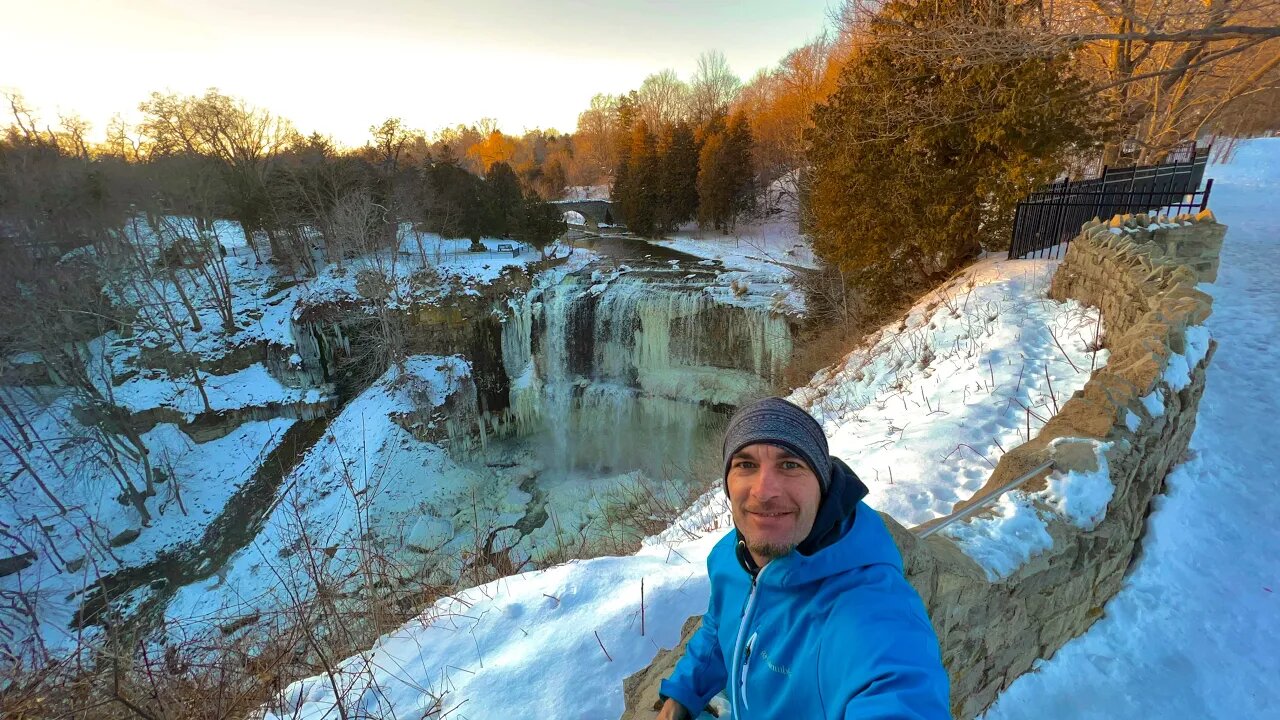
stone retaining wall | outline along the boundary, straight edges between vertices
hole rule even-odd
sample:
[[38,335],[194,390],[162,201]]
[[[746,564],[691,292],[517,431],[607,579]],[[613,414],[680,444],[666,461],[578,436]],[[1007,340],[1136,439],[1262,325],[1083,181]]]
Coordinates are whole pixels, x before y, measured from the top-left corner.
[[[993,506],[924,540],[882,513],[902,552],[906,575],[922,596],[937,632],[952,685],[952,712],[956,718],[973,718],[987,708],[1002,690],[1040,658],[1047,658],[1102,616],[1104,603],[1119,591],[1125,573],[1141,550],[1140,540],[1153,497],[1162,491],[1165,476],[1187,451],[1214,346],[1203,329],[1187,330],[1205,323],[1213,300],[1195,285],[1216,278],[1219,251],[1226,230],[1206,211],[1195,217],[1118,216],[1108,223],[1090,221],[1073,241],[1049,291],[1054,299],[1074,299],[1102,310],[1110,358],[1033,439],[1005,454],[982,490],[955,511],[992,497],[999,488],[1050,458],[1056,465],[1011,493],[1037,511],[1053,543],[1004,577],[992,577],[965,553],[957,539],[968,524],[989,522],[998,511]],[[1103,461],[1115,490],[1103,518],[1087,530],[1062,514],[1045,491],[1051,479],[1069,471],[1097,472]],[[627,679],[625,718],[652,718],[658,683],[673,667],[697,622],[688,622],[679,647],[660,653],[651,666]]]

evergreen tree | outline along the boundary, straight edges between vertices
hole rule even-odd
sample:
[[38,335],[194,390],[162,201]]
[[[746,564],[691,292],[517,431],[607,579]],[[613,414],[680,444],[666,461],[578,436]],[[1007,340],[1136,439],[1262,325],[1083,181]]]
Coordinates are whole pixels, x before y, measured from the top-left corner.
[[510,237],[515,225],[515,218],[522,209],[523,198],[518,177],[507,162],[496,162],[490,165],[485,175],[484,188],[484,234],[496,237]]
[[733,226],[738,216],[754,208],[755,200],[755,177],[751,157],[751,132],[745,116],[739,114],[732,118],[727,127],[710,128],[700,153],[697,183],[699,223],[704,227],[711,227],[728,232]]
[[692,219],[696,216],[698,203],[697,182],[699,154],[692,128],[683,120],[668,128],[660,160],[660,200],[655,211],[655,223],[659,232],[669,232],[674,230],[682,223]]
[[615,181],[613,196],[629,229],[638,235],[651,236],[656,231],[655,212],[659,198],[660,173],[655,137],[644,120],[640,119],[635,121],[630,133],[630,141],[626,147],[626,153],[619,166],[618,177]]
[[736,218],[755,209],[757,188],[752,156],[753,139],[748,118],[743,114],[735,114],[730,123],[726,147],[726,161],[730,178],[730,205],[731,219]]
[[423,169],[423,181],[420,186],[418,202],[426,229],[448,238],[470,238],[478,241],[485,229],[484,184],[482,180],[453,162],[434,162]]
[[869,28],[880,41],[854,56],[841,71],[837,89],[825,106],[816,107],[807,150],[810,167],[809,207],[815,250],[821,258],[855,277],[872,293],[891,299],[915,283],[938,281],[984,248],[1002,248],[1007,242],[1013,204],[1028,190],[1055,177],[1065,154],[1086,148],[1093,136],[1092,113],[1064,58],[998,59],[982,64],[956,62],[954,58],[913,45],[917,37],[963,23],[1014,23],[1013,12],[984,15],[963,0],[922,3],[894,0],[883,6]]
[[522,200],[513,230],[513,238],[537,248],[545,257],[545,249],[568,230],[562,214],[556,206],[542,200],[535,193],[528,193]]

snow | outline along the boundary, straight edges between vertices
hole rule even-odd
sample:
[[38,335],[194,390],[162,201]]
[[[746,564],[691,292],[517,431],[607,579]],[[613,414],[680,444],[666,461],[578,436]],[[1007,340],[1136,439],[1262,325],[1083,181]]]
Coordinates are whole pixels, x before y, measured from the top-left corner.
[[1200,286],[1215,298],[1207,329],[1220,344],[1212,362],[1187,460],[1172,471],[1148,521],[1142,553],[1119,594],[1106,604],[1103,617],[1086,633],[1015,681],[986,715],[988,720],[1034,717],[1089,720],[1163,717],[1236,718],[1274,718],[1280,705],[1280,652],[1280,537],[1274,520],[1280,516],[1280,496],[1273,489],[1280,465],[1274,450],[1275,406],[1280,390],[1273,353],[1280,294],[1273,275],[1280,264],[1280,221],[1271,209],[1280,186],[1280,138],[1243,141],[1230,163],[1210,166],[1206,175],[1215,178],[1214,213],[1229,228],[1217,282]]
[[580,186],[573,186],[567,187],[561,202],[570,202],[592,200],[610,200],[610,187],[607,183],[598,185]]
[[[553,707],[579,718],[617,717],[621,711],[621,687],[624,676],[647,663],[659,647],[672,647],[679,639],[680,619],[705,610],[706,580],[698,562],[680,556],[705,557],[713,537],[666,552],[645,552],[629,558],[601,558],[506,578],[437,602],[418,619],[380,640],[372,650],[344,661],[335,674],[347,708],[378,709],[382,716],[424,716],[429,708],[439,706],[441,716],[467,718],[540,717]],[[267,718],[325,718],[333,716],[333,690],[323,675],[292,684]]]
[[[244,369],[227,375],[201,374],[210,411],[222,411],[250,407],[264,407],[271,404],[321,403],[327,396],[317,388],[300,389],[288,388],[268,372],[263,363],[255,363]],[[136,413],[155,408],[167,408],[183,414],[188,422],[205,410],[204,401],[189,377],[170,378],[164,373],[159,371],[133,377],[113,389],[116,404]]]
[[744,221],[728,234],[713,230],[699,230],[696,225],[686,225],[666,239],[648,240],[653,244],[673,249],[702,258],[721,261],[726,268],[755,272],[776,273],[787,265],[809,268],[816,267],[816,262],[807,240],[800,232],[797,221],[789,216],[765,220]]
[[1141,402],[1148,413],[1152,418],[1162,417],[1165,411],[1161,389],[1157,388],[1149,394],[1141,398]]
[[1008,575],[1039,553],[1051,548],[1053,541],[1043,514],[1037,508],[1034,498],[1018,489],[1004,494],[990,506],[990,510],[967,522],[955,523],[942,531],[956,541],[957,545],[986,572],[988,579],[995,581]]
[[[42,389],[29,393],[9,388],[0,388],[29,420],[28,434],[44,440],[20,454],[69,510],[59,514],[12,453],[0,453],[0,474],[9,479],[6,503],[0,503],[0,521],[37,552],[36,563],[20,573],[0,578],[0,588],[7,591],[21,589],[32,593],[40,610],[35,627],[23,613],[0,609],[1,636],[16,645],[35,631],[51,652],[75,647],[78,639],[69,627],[84,588],[93,586],[99,577],[124,567],[144,565],[167,550],[198,540],[229,499],[252,475],[294,421],[282,419],[244,423],[222,438],[196,444],[173,424],[159,424],[141,437],[150,451],[153,466],[163,470],[170,480],[157,486],[157,495],[146,502],[153,519],[133,543],[109,549],[108,541],[126,530],[140,529],[141,519],[133,507],[116,501],[117,489],[93,429],[80,425],[74,412],[76,402],[64,390]],[[8,535],[0,544],[0,555],[18,554],[23,549]],[[0,433],[13,442],[20,438],[6,420],[0,422]],[[125,459],[125,469],[141,488],[140,468]],[[82,571],[64,571],[65,563],[84,558]]]
[[1047,528],[1052,514],[1060,515],[1083,530],[1093,530],[1105,517],[1106,509],[1114,493],[1105,453],[1111,447],[1110,443],[1070,438],[1057,438],[1049,443],[1050,449],[1062,443],[1086,443],[1091,444],[1097,463],[1093,470],[1051,471],[1044,490],[1032,493],[1019,489],[1008,491],[972,520],[952,524],[940,531],[949,537],[986,572],[988,579],[995,581],[1005,577],[1036,555],[1050,548],[1053,542]]
[[[1048,486],[1042,495],[1048,504],[1080,528],[1087,531],[1092,530],[1104,519],[1107,507],[1114,493],[1114,486],[1110,478],[1108,462],[1105,454],[1113,444],[1090,440],[1097,463],[1095,470],[1071,470],[1067,472],[1053,471],[1048,478]],[[1049,444],[1051,448],[1065,441],[1080,442],[1074,439],[1057,438]]]
[[856,351],[792,395],[824,424],[833,454],[846,459],[871,489],[866,502],[910,527],[949,514],[956,503],[967,499],[984,485],[1003,452],[1028,440],[1089,377],[1091,368],[1104,366],[1108,352],[1089,350],[1099,333],[1097,312],[1072,301],[1061,303],[1044,298],[1057,260],[1009,260],[990,256],[918,302],[900,321],[891,322],[869,338],[865,349]]
[[[392,279],[389,303],[392,307],[415,302],[435,302],[449,292],[479,293],[478,287],[494,282],[509,268],[522,268],[541,258],[540,253],[511,240],[481,238],[487,252],[469,253],[470,239],[446,239],[434,233],[415,231],[407,222],[399,228],[399,250],[367,253],[332,264],[317,256],[316,277],[287,275],[268,260],[269,252],[265,241],[259,242],[262,262],[254,255],[239,224],[220,219],[202,234],[191,218],[166,216],[160,219],[166,236],[203,237],[221,245],[227,253],[224,262],[235,315],[235,327],[225,328],[206,284],[188,271],[176,275],[197,309],[202,329],[191,328],[176,289],[162,273],[148,283],[137,282],[136,275],[122,274],[110,284],[115,297],[142,307],[138,335],[130,344],[168,347],[174,352],[190,351],[207,360],[215,360],[242,346],[263,342],[285,347],[294,345],[294,322],[306,308],[333,302],[365,302],[356,284],[363,273],[372,272]],[[154,230],[139,216],[126,227],[126,234],[153,255],[157,254],[160,241]],[[181,338],[174,338],[162,309],[166,307],[180,320]],[[515,248],[517,252],[499,251],[499,245]]]
[[1192,370],[1201,362],[1207,353],[1211,339],[1211,334],[1208,328],[1204,326],[1193,326],[1186,329],[1186,346],[1185,353],[1171,355],[1163,375],[1165,382],[1176,392],[1180,392],[1190,383]]
[[[288,607],[306,569],[280,552],[293,544],[304,529],[319,547],[340,546],[331,565],[345,567],[360,548],[353,536],[369,528],[382,530],[382,535],[401,537],[405,529],[414,527],[427,504],[441,499],[444,493],[465,493],[476,485],[476,478],[457,465],[440,445],[420,441],[395,420],[395,416],[434,408],[459,389],[470,374],[469,364],[460,357],[420,356],[407,358],[403,372],[394,367],[344,407],[315,444],[284,479],[278,500],[261,533],[210,582],[183,587],[165,611],[172,623],[193,629],[192,618],[225,618],[246,615],[265,608]],[[446,521],[418,526],[416,540],[429,548],[453,537],[452,529]]]
[[721,303],[735,307],[754,308],[767,307],[777,312],[803,314],[805,307],[804,295],[792,281],[797,270],[815,268],[816,262],[807,238],[800,231],[795,212],[777,214],[771,218],[742,220],[730,233],[701,229],[694,223],[689,223],[666,239],[645,239],[649,243],[674,250],[703,259],[699,264],[717,267],[720,271],[715,283],[707,286],[704,291]]

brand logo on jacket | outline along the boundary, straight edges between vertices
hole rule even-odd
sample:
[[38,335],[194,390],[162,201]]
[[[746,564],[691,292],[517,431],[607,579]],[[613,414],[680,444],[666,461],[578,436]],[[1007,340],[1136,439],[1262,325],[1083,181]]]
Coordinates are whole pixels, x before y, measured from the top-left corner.
[[765,650],[761,648],[760,653],[761,658],[765,661],[767,667],[772,671],[781,675],[790,676],[792,672],[791,667],[788,665],[776,662],[774,658],[770,657],[769,653]]

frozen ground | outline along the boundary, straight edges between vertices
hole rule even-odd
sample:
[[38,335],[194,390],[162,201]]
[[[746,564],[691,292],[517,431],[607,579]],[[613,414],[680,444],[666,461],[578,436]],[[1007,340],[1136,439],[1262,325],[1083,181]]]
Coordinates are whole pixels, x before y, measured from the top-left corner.
[[[337,705],[379,716],[421,715],[432,709],[455,718],[539,717],[554,707],[576,718],[618,717],[622,709],[621,680],[648,663],[659,647],[673,643],[685,618],[704,609],[708,593],[704,558],[729,521],[717,478],[706,479],[711,489],[672,527],[631,557],[588,560],[509,577],[439,602],[365,653],[347,660],[337,678],[337,694],[326,676],[300,681],[286,691],[274,717],[335,718]],[[870,345],[795,394],[795,400],[815,408],[833,439],[833,451],[851,459],[873,490],[872,503],[886,507],[909,526],[945,513],[979,486],[1002,451],[1037,431],[1059,401],[1086,382],[1093,363],[1105,363],[1105,353],[1095,356],[1086,348],[1095,338],[1096,313],[1043,299],[1055,261],[1009,262],[989,257],[870,339]]]
[[[174,425],[162,423],[141,437],[150,451],[152,463],[171,480],[157,486],[157,495],[146,502],[153,521],[135,540],[120,547],[110,547],[110,540],[140,525],[135,509],[118,501],[113,468],[106,460],[98,431],[78,424],[68,396],[46,389],[38,399],[19,389],[1,388],[7,400],[29,419],[28,436],[39,440],[26,447],[8,424],[0,429],[19,449],[19,453],[0,452],[0,475],[7,479],[0,508],[5,555],[34,550],[37,561],[25,570],[0,579],[0,590],[30,592],[39,610],[35,620],[18,608],[0,608],[0,642],[17,646],[36,631],[47,649],[53,652],[74,646],[78,640],[69,626],[84,587],[92,586],[97,578],[125,567],[146,564],[161,550],[197,540],[234,494],[252,475],[294,421],[281,419],[245,423],[222,438],[196,444]],[[34,481],[32,470],[68,510],[61,514]],[[141,484],[138,467],[123,456],[121,469]],[[80,570],[63,572],[65,564],[80,560]]]
[[1014,683],[986,716],[988,720],[1023,718],[1103,719],[1170,717],[1240,719],[1280,718],[1280,530],[1280,495],[1275,491],[1280,464],[1275,453],[1276,404],[1280,390],[1273,344],[1280,331],[1280,290],[1275,281],[1280,264],[1280,222],[1272,209],[1280,188],[1280,138],[1245,141],[1230,164],[1210,166],[1205,176],[1215,178],[1212,206],[1219,221],[1229,225],[1218,282],[1202,286],[1216,299],[1209,326],[1219,345],[1211,366],[1188,461],[1174,469],[1148,523],[1143,554],[1120,593],[1104,607],[1105,616],[1086,633]]
[[292,594],[310,586],[311,557],[296,551],[303,529],[316,547],[337,548],[324,562],[328,581],[344,577],[354,563],[352,556],[365,548],[354,537],[371,528],[428,549],[447,544],[454,535],[447,519],[433,527],[414,527],[413,516],[441,500],[441,494],[464,493],[480,483],[474,474],[458,466],[441,446],[420,441],[393,418],[398,414],[426,413],[419,422],[430,426],[432,411],[469,379],[470,367],[461,357],[422,356],[409,357],[403,373],[393,367],[374,385],[347,404],[318,441],[283,480],[278,501],[264,527],[250,546],[235,555],[215,578],[180,589],[165,611],[171,625],[190,629],[207,619],[216,623],[262,610],[289,606]]
[[746,221],[739,223],[733,232],[727,234],[713,230],[701,230],[694,224],[687,224],[668,238],[649,242],[707,259],[720,260],[727,269],[760,272],[775,272],[785,265],[815,267],[815,261],[808,242],[800,233],[797,221],[792,217],[779,216],[775,219]]
[[[142,436],[153,465],[173,480],[157,484],[157,494],[144,502],[152,520],[147,527],[136,508],[119,500],[116,476],[125,476],[141,489],[143,471],[125,440],[82,424],[75,407],[85,401],[59,388],[0,387],[0,394],[18,416],[0,415],[0,437],[10,443],[0,455],[0,558],[34,552],[34,564],[0,579],[0,593],[29,592],[37,599],[37,620],[17,606],[0,605],[0,644],[13,648],[37,636],[52,651],[76,642],[67,627],[83,590],[104,574],[149,563],[162,551],[198,539],[294,423],[282,418],[243,424],[224,437],[197,444],[173,424],[159,424]],[[254,256],[238,224],[217,220],[205,236],[226,250],[222,263],[234,310],[234,326],[225,328],[206,281],[195,267],[156,273],[159,239],[141,215],[125,228],[149,271],[142,274],[115,263],[119,273],[109,278],[109,293],[142,308],[132,333],[126,338],[111,332],[86,344],[88,374],[104,398],[133,413],[167,408],[189,423],[206,408],[190,376],[149,367],[143,352],[190,350],[205,363],[214,363],[240,348],[266,343],[287,355],[294,344],[294,328],[300,312],[317,304],[359,299],[357,277],[370,269],[396,278],[392,302],[430,302],[446,293],[474,293],[512,267],[523,267],[541,258],[538,252],[507,241],[485,238],[486,253],[467,252],[470,243],[402,228],[400,252],[367,254],[319,267],[315,278],[294,278]],[[201,372],[210,409],[216,412],[251,407],[266,408],[327,401],[328,387],[290,387],[260,362],[220,375]],[[191,218],[163,217],[157,221],[165,239],[201,237]],[[201,327],[195,330],[173,282],[176,278],[195,308]],[[592,258],[590,252],[580,250],[556,273],[582,267]],[[64,504],[64,512],[40,488],[37,478]],[[332,480],[325,465],[309,469],[322,479]],[[104,447],[117,447],[119,462],[109,462]],[[399,506],[412,507],[421,499],[398,497]],[[403,516],[384,512],[385,523],[397,522]],[[517,252],[499,252],[498,245],[512,245]],[[162,309],[166,307],[178,321],[171,324]],[[413,276],[429,265],[431,272],[417,279]],[[417,472],[418,483],[434,479]],[[91,247],[71,255],[93,255]],[[406,482],[406,493],[420,487]],[[350,427],[348,437],[362,437]]]

